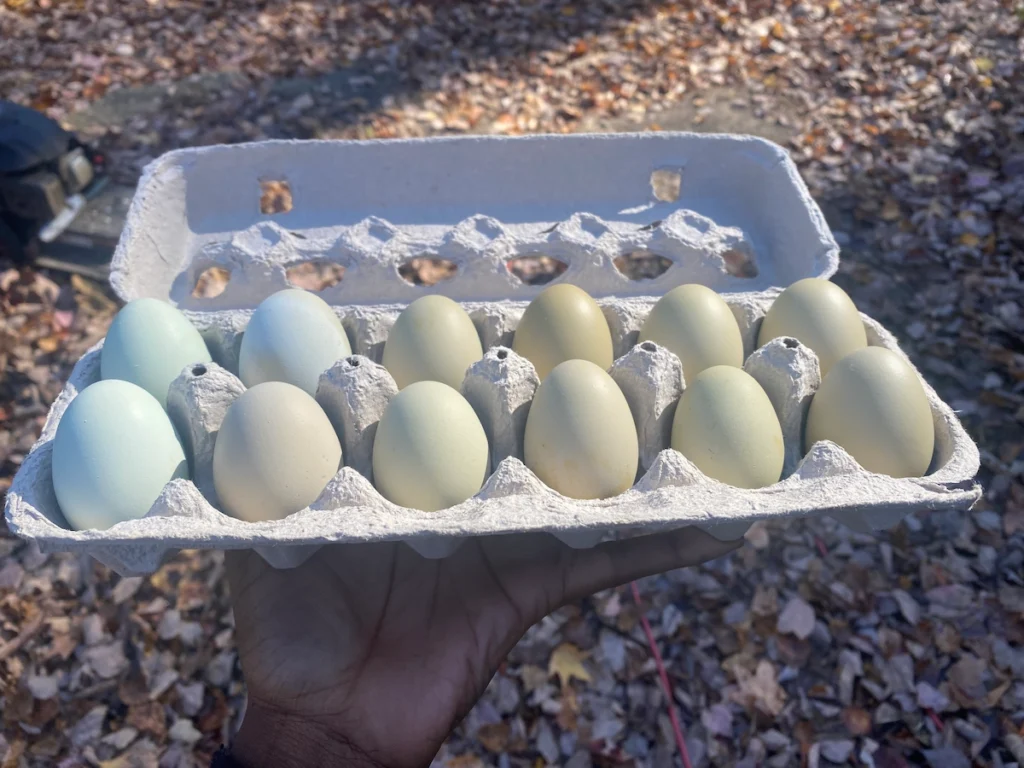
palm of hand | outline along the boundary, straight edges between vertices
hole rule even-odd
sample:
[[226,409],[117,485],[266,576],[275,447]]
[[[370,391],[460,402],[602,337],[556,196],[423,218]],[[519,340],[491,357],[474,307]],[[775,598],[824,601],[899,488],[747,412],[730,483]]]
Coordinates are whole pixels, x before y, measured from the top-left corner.
[[732,549],[740,542],[721,542],[692,529],[572,551],[547,535],[493,537],[469,542],[448,559],[428,561],[400,543],[327,546],[298,569],[274,570],[253,552],[228,553],[228,566],[236,624],[236,638],[249,694],[249,708],[235,747],[245,761],[257,765],[272,743],[291,737],[324,741],[348,761],[409,767],[428,763],[456,723],[472,707],[508,651],[534,622],[564,603],[641,576],[708,560]]

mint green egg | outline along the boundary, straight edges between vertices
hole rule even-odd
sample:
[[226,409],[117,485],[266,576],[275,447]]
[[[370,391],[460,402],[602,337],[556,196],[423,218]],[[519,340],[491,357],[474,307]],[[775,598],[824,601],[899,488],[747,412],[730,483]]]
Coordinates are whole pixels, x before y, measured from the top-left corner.
[[144,517],[169,480],[188,477],[186,456],[170,419],[155,397],[137,385],[122,380],[104,380],[87,387],[73,399],[60,420],[53,443],[52,464],[52,481],[60,509],[74,529],[106,529],[119,522]]
[[190,364],[211,362],[211,357],[204,341],[198,331],[179,310],[167,303],[153,298],[143,298],[128,303],[118,313],[112,323],[101,351],[101,378],[106,379],[118,379],[138,385],[155,397],[161,406],[165,408],[168,389],[172,381]]
[[253,313],[243,335],[239,355],[239,376],[245,386],[251,388],[259,384],[274,381],[291,384],[315,396],[320,375],[340,359],[351,355],[351,347],[345,330],[330,305],[313,293],[297,289],[284,289],[263,300]]

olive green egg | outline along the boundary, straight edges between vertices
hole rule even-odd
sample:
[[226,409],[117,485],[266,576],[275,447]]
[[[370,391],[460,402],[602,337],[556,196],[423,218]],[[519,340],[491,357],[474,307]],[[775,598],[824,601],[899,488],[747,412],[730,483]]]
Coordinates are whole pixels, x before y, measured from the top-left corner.
[[805,431],[805,447],[808,451],[817,441],[829,440],[843,447],[861,466],[870,471],[895,477],[920,477],[926,473],[932,460],[935,439],[933,416],[923,385],[914,369],[896,353],[881,347],[867,347],[845,357],[834,366],[822,382],[811,403]]
[[574,359],[556,365],[537,389],[526,422],[524,446],[525,463],[544,483],[565,496],[580,499],[597,499],[615,496],[629,489],[635,480],[639,460],[637,432],[627,401],[618,386],[604,369],[587,360]]
[[231,516],[250,522],[281,519],[308,506],[315,500],[338,471],[342,460],[341,444],[328,417],[313,397],[299,387],[283,382],[272,381],[256,385],[242,394],[228,409],[219,431],[214,448],[213,467],[214,486],[222,509]]
[[436,511],[456,505],[475,495],[486,479],[489,465],[489,449],[486,434],[472,406],[459,392],[446,384],[435,381],[419,381],[406,386],[388,403],[377,427],[373,447],[372,460],[374,484],[386,499],[401,506],[426,511]]
[[772,485],[780,479],[784,458],[783,436],[779,420],[767,395],[755,379],[741,369],[729,366],[715,366],[704,371],[688,384],[678,403],[672,426],[671,447],[680,452],[707,476],[733,486],[743,488],[758,488]]
[[759,331],[758,342],[759,347],[778,337],[793,337],[815,352],[818,358],[821,375],[825,376],[832,367],[845,356],[867,346],[866,333],[859,312],[851,299],[839,286],[821,278],[806,278],[792,284],[777,297],[764,318]]
[[429,295],[417,299],[402,311],[390,331],[384,347],[382,361],[400,389],[419,381],[439,381],[459,390],[467,368],[483,356],[482,344],[475,326],[466,311],[454,301],[441,295]]
[[659,299],[648,316],[639,334],[639,342],[652,341],[677,355],[682,363],[685,381],[690,381],[706,369],[718,365],[743,366],[743,342],[738,324],[728,304],[713,290],[697,283],[676,287]]
[[587,360],[606,370],[613,363],[613,347],[611,334],[606,318],[595,300],[579,287],[567,283],[549,286],[530,303],[520,320],[513,339],[513,351],[532,362],[540,378],[544,379],[554,367],[565,361],[575,359]]

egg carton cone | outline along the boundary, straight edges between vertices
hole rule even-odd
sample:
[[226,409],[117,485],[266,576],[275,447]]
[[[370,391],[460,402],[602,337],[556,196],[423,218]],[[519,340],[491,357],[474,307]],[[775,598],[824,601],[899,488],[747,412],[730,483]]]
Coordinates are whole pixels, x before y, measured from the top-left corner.
[[[781,338],[755,350],[759,323],[782,287],[807,276],[829,278],[838,265],[839,249],[786,151],[768,141],[740,135],[646,134],[451,138],[380,142],[270,142],[174,151],[151,163],[139,185],[114,260],[110,283],[122,300],[157,297],[180,307],[205,338],[215,362],[187,366],[171,386],[167,408],[185,447],[192,479],[170,481],[146,516],[102,530],[72,531],[58,509],[51,478],[52,441],[62,414],[77,393],[98,379],[101,342],[80,359],[7,494],[6,515],[10,529],[48,551],[85,551],[124,575],[149,573],[182,548],[255,549],[274,567],[295,567],[326,543],[402,540],[425,557],[446,557],[470,537],[545,530],[573,548],[692,525],[722,539],[737,539],[755,520],[827,515],[862,533],[890,527],[914,510],[968,509],[978,498],[979,452],[950,408],[923,379],[937,437],[932,465],[924,477],[899,479],[869,472],[834,443],[801,444],[808,406],[820,382],[817,357],[795,339]],[[249,318],[261,299],[289,286],[289,270],[308,261],[344,266],[343,280],[321,292],[349,334],[353,352],[322,374],[316,396],[341,438],[344,465],[311,506],[281,520],[249,524],[220,513],[212,479],[212,452],[223,415],[245,388],[237,377],[239,345]],[[637,427],[641,463],[633,488],[614,498],[584,501],[568,498],[546,486],[523,462],[524,424],[539,381],[534,366],[511,350],[515,328],[527,305],[544,287],[522,283],[509,268],[509,261],[543,256],[568,265],[557,281],[578,285],[597,299],[612,331],[616,358],[609,371],[627,399]],[[469,368],[461,388],[489,437],[490,473],[478,494],[455,507],[431,513],[400,507],[384,499],[373,486],[371,454],[377,422],[398,387],[380,361],[389,330],[403,307],[426,293],[441,293],[463,304],[479,331],[486,354]],[[746,345],[744,369],[762,385],[780,418],[786,448],[781,482],[757,490],[738,489],[710,478],[668,445],[675,406],[686,385],[678,357],[653,342],[636,343],[640,328],[657,299],[676,286],[697,282],[716,289],[734,311]],[[455,266],[454,276],[429,288],[404,281],[400,267],[416,258],[444,259]],[[669,261],[668,269],[652,279],[631,280],[615,265],[620,256],[651,253]],[[192,295],[198,280],[212,266],[231,273],[226,289],[213,299]],[[863,315],[869,343],[901,352],[893,335]]]

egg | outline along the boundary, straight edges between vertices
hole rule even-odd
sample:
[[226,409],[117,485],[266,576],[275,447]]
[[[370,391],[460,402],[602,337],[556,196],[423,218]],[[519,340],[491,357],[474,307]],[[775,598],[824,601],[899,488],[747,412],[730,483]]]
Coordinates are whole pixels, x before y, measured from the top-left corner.
[[475,326],[467,313],[459,304],[442,295],[429,295],[417,299],[402,311],[391,330],[384,346],[382,362],[391,374],[400,389],[419,381],[439,381],[459,390],[468,367],[483,356],[483,349]]
[[243,335],[239,356],[239,377],[247,387],[273,381],[290,383],[311,395],[315,395],[320,375],[337,361],[351,354],[350,343],[342,324],[329,305],[313,293],[296,289],[286,289],[272,295],[259,304],[251,317]]
[[100,354],[101,378],[123,380],[140,386],[156,398],[162,407],[166,407],[166,399],[169,386],[185,367],[194,363],[211,362],[211,355],[199,332],[180,311],[168,303],[152,298],[141,298],[128,303],[116,315],[109,329]]
[[713,290],[697,283],[676,287],[659,299],[648,316],[639,334],[639,342],[652,341],[676,354],[682,363],[685,381],[690,381],[705,369],[719,365],[741,367],[744,359],[743,342],[738,324],[728,304]]
[[525,427],[524,452],[525,463],[544,483],[565,496],[581,499],[597,499],[615,496],[631,487],[635,479],[639,460],[637,431],[627,401],[617,385],[604,369],[589,361],[576,359],[558,364],[539,386],[532,402]]
[[571,284],[556,284],[545,289],[530,303],[523,315],[514,334],[513,351],[532,362],[540,378],[544,379],[554,367],[567,360],[580,359],[590,361],[604,370],[611,366],[613,359],[612,338],[607,321],[597,303],[585,291]]
[[284,382],[265,382],[248,389],[229,407],[221,425],[214,448],[213,465],[214,487],[223,511],[236,518],[251,522],[281,519],[308,506],[316,499],[341,466],[342,450],[339,440],[327,416],[314,399],[302,389]]
[[818,441],[829,440],[841,446],[866,470],[896,477],[921,477],[927,472],[933,456],[935,436],[931,408],[918,375],[898,354],[882,347],[868,347],[845,357],[830,370],[812,399],[805,430],[805,446],[808,450]]
[[58,504],[68,523],[75,529],[106,529],[118,522],[145,517],[169,480],[188,477],[187,461],[174,427],[159,401],[143,388],[126,381],[113,379],[97,382],[85,388],[71,402],[61,417],[53,442],[52,481]]
[[739,488],[757,488],[771,485],[779,480],[783,469],[784,445],[780,423],[768,396],[755,379],[741,369],[730,366],[717,366],[706,369],[689,383],[678,403],[672,426],[671,447],[681,453],[708,477]]
[[468,401],[452,387],[438,381],[420,381],[407,386],[388,403],[377,427],[372,456],[374,484],[384,497],[400,506],[427,511],[436,511],[456,505],[476,494],[486,479],[489,462],[488,440],[479,419]]
[[867,346],[866,333],[859,312],[851,299],[839,286],[821,278],[806,278],[790,285],[775,300],[764,318],[759,331],[758,340],[759,347],[778,337],[793,337],[815,352],[818,358],[821,375],[825,376],[834,364],[847,355]]

